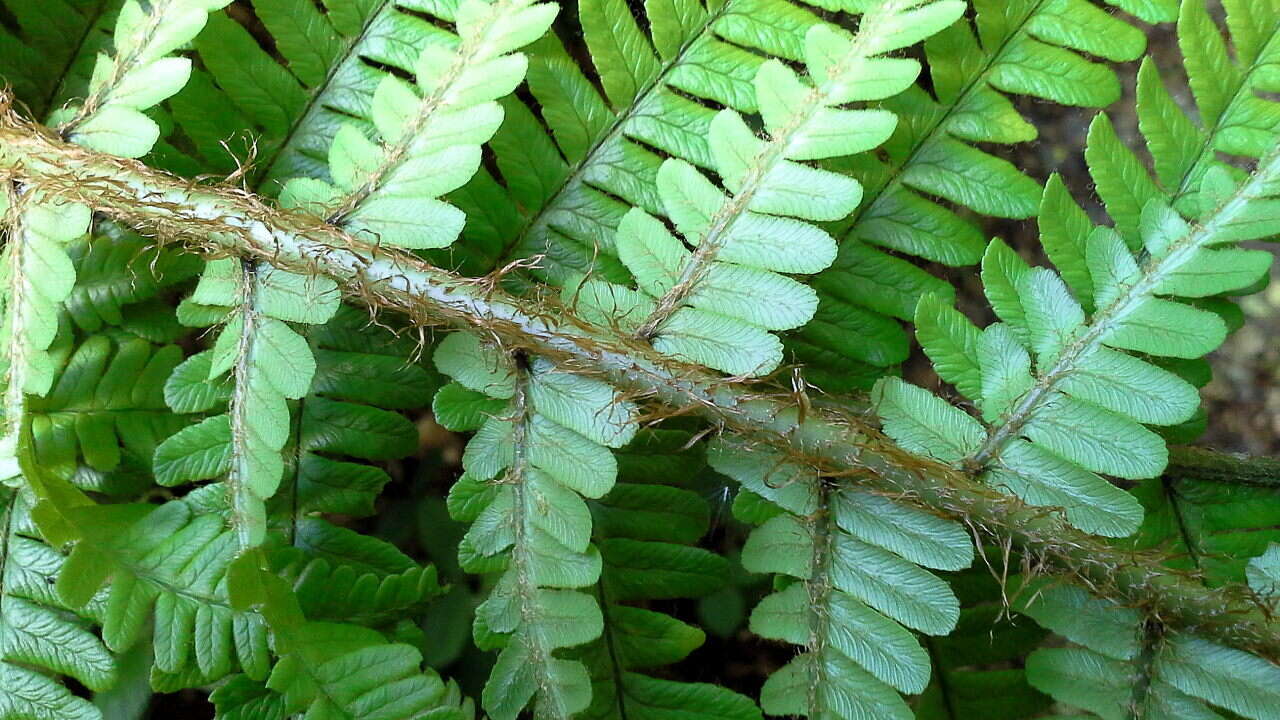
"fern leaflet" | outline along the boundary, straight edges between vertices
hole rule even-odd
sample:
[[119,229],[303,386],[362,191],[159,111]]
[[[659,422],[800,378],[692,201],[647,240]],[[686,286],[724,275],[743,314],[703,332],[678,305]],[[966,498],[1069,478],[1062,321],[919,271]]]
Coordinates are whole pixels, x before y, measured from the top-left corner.
[[1072,585],[1049,585],[1024,589],[1030,596],[1018,609],[1082,647],[1039,649],[1028,658],[1027,671],[1029,682],[1064,703],[1089,710],[1105,720],[1124,720],[1131,717],[1210,720],[1222,717],[1207,707],[1214,704],[1246,718],[1265,720],[1279,717],[1280,699],[1276,691],[1280,668],[1261,658],[1187,634],[1166,632],[1152,621],[1143,622],[1139,613],[1093,597]]
[[1141,257],[1114,229],[1095,229],[1069,260],[1089,268],[1092,286],[1074,288],[1096,308],[1089,318],[1060,276],[1044,268],[1030,268],[1002,242],[994,240],[984,258],[982,275],[987,297],[1002,322],[980,332],[959,313],[936,302],[922,302],[916,314],[922,343],[943,377],[978,404],[987,425],[896,378],[880,382],[876,396],[888,433],[904,445],[972,470],[988,470],[987,481],[1012,491],[1032,504],[1064,507],[1069,521],[1085,531],[1121,537],[1136,531],[1143,513],[1135,500],[1094,473],[1137,479],[1158,476],[1168,460],[1163,440],[1139,424],[1172,425],[1190,418],[1199,400],[1195,389],[1176,375],[1120,350],[1193,360],[1215,349],[1225,337],[1226,327],[1217,315],[1164,297],[1198,298],[1249,286],[1264,274],[1272,261],[1268,253],[1219,246],[1268,234],[1274,223],[1258,215],[1276,191],[1277,156],[1272,156],[1237,189],[1223,169],[1205,175],[1205,192],[1218,199],[1219,208],[1193,227],[1159,199],[1148,202],[1141,218]]
[[481,698],[486,711],[499,720],[511,720],[533,699],[537,713],[564,719],[587,708],[591,701],[591,682],[583,663],[554,656],[556,650],[589,642],[601,634],[603,616],[594,598],[578,589],[594,586],[601,574],[601,552],[591,544],[591,516],[583,497],[601,497],[614,486],[618,464],[607,448],[624,446],[635,434],[634,406],[605,383],[561,371],[543,359],[508,358],[483,345],[475,335],[454,333],[441,342],[435,353],[436,366],[468,389],[507,402],[501,412],[485,420],[463,455],[464,474],[450,493],[450,514],[472,526],[458,548],[464,569],[474,572],[502,572],[487,600],[476,611],[476,641],[482,649],[503,648]]
[[742,563],[748,571],[777,573],[790,580],[778,584],[783,588],[763,599],[751,615],[751,630],[762,636],[803,646],[806,651],[771,676],[762,690],[761,703],[766,714],[852,720],[868,716],[909,720],[913,714],[898,693],[922,693],[929,683],[930,658],[907,627],[929,635],[947,635],[959,617],[959,603],[946,584],[918,565],[950,570],[965,568],[972,560],[972,543],[960,526],[930,515],[896,505],[889,499],[857,490],[828,488],[813,470],[778,456],[722,441],[711,449],[711,466],[738,481],[746,491],[769,501],[743,550]]

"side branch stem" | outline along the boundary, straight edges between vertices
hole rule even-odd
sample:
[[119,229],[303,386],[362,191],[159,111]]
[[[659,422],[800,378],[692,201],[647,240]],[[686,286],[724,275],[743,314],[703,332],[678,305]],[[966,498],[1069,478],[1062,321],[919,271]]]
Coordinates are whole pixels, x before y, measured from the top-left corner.
[[1164,475],[1180,480],[1195,480],[1226,484],[1231,484],[1280,489],[1280,459],[1265,457],[1248,457],[1219,452],[1199,447],[1176,446],[1170,448],[1169,463]]

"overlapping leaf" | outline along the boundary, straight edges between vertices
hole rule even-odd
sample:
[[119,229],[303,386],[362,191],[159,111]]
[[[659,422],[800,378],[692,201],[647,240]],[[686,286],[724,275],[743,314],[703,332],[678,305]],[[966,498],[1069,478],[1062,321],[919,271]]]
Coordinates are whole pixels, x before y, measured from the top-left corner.
[[1212,720],[1223,717],[1209,708],[1215,705],[1243,717],[1261,720],[1280,717],[1280,696],[1277,692],[1280,668],[1264,659],[1187,634],[1167,632],[1149,624],[1144,626],[1139,613],[1093,597],[1073,585],[1053,584],[1028,589],[1020,610],[1081,647],[1039,649],[1027,659],[1027,677],[1032,684],[1061,702],[1089,711],[1106,720],[1120,720],[1131,717]]
[[[896,320],[912,320],[918,300],[927,293],[949,298],[954,289],[901,255],[958,267],[978,262],[986,240],[967,212],[993,217],[1024,218],[1035,215],[1041,193],[1038,183],[1013,164],[986,148],[1035,141],[1038,130],[1023,117],[1010,96],[1029,96],[1070,106],[1105,107],[1120,98],[1120,81],[1105,61],[1130,61],[1140,56],[1146,44],[1142,32],[1089,0],[975,0],[973,20],[956,23],[924,43],[931,79],[929,90],[917,86],[882,104],[901,119],[883,154],[858,156],[838,167],[864,184],[864,203],[834,229],[841,248],[833,264],[811,282],[820,296],[816,320],[788,338],[788,349],[806,365],[806,377],[830,390],[864,389],[907,356],[907,341]],[[1106,0],[1106,4],[1155,23],[1176,18],[1177,0]]]
[[[16,491],[8,491],[0,501],[0,589],[0,718],[51,717],[79,720],[103,720],[99,710],[55,680],[56,675],[67,675],[93,690],[107,690],[116,679],[115,658],[58,597],[51,588],[65,564],[63,557],[35,537],[26,502]],[[99,617],[104,609],[101,602],[94,602],[85,612]]]
[[618,451],[619,481],[607,495],[589,504],[593,515],[593,535],[601,553],[603,569],[596,590],[603,607],[603,630],[601,637],[571,652],[587,666],[592,685],[591,704],[580,717],[607,720],[634,718],[657,720],[675,712],[702,720],[759,720],[760,713],[752,700],[709,682],[685,683],[657,675],[656,669],[682,661],[704,641],[703,630],[645,606],[649,601],[708,596],[724,585],[730,567],[727,560],[694,545],[708,530],[709,514],[706,501],[695,492],[682,488],[707,469],[697,456],[679,450],[689,442],[688,434],[674,431],[646,431],[631,444]]

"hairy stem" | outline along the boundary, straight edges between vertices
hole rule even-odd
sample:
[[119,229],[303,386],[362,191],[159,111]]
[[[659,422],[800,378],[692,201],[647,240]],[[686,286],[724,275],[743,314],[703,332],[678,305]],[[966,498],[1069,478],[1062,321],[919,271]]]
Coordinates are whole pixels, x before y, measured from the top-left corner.
[[813,541],[812,570],[806,586],[809,597],[809,618],[810,632],[807,650],[810,655],[812,672],[807,690],[807,717],[813,719],[826,717],[828,713],[822,691],[822,685],[828,681],[823,655],[826,649],[826,640],[829,633],[832,559],[831,554],[832,527],[834,520],[830,508],[830,490],[820,478],[815,480],[818,499],[818,507],[813,516],[807,519]]
[[904,452],[878,433],[863,416],[814,407],[802,415],[790,391],[737,382],[669,359],[619,333],[579,322],[565,308],[509,297],[491,281],[465,279],[398,252],[376,248],[314,218],[277,210],[244,191],[201,186],[146,167],[65,143],[8,112],[0,116],[0,173],[41,187],[44,192],[80,202],[152,234],[185,239],[200,251],[253,255],[286,270],[326,274],[343,284],[350,294],[377,309],[402,310],[417,324],[444,323],[483,330],[510,348],[524,348],[549,357],[567,369],[595,374],[648,401],[661,413],[693,412],[752,441],[778,449],[801,462],[811,462],[832,476],[857,477],[884,492],[967,522],[977,530],[1012,542],[1046,569],[1080,578],[1098,594],[1156,615],[1172,627],[1194,628],[1197,633],[1271,657],[1280,657],[1280,631],[1246,591],[1235,586],[1207,589],[1196,578],[1161,567],[1167,556],[1115,546],[1069,527],[1055,512],[1032,507],[982,484],[960,470]]
[[231,524],[236,534],[239,549],[244,550],[259,544],[253,536],[255,499],[247,485],[250,472],[248,465],[253,450],[247,446],[246,434],[250,425],[248,416],[252,411],[246,395],[251,382],[250,374],[254,372],[254,357],[257,319],[254,262],[241,261],[240,306],[236,309],[242,320],[237,346],[237,355],[233,370],[233,389],[229,407],[231,418],[232,467],[227,476],[228,505],[231,513]]
[[1165,475],[1180,480],[1195,480],[1226,484],[1235,484],[1280,489],[1280,460],[1267,457],[1252,457],[1223,453],[1204,448],[1184,446],[1170,447],[1170,460]]

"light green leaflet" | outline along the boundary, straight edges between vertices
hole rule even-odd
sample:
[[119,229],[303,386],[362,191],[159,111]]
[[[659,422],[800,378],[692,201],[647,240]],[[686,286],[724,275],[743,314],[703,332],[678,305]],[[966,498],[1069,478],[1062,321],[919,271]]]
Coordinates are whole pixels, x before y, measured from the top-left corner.
[[503,121],[503,110],[496,100],[512,92],[524,78],[528,61],[515,51],[545,33],[558,9],[553,3],[533,4],[532,0],[500,0],[492,4],[477,0],[464,0],[457,8],[457,39],[427,44],[414,67],[416,85],[389,74],[383,78],[372,98],[371,114],[379,139],[371,140],[353,123],[338,129],[328,153],[330,182],[314,178],[293,178],[285,186],[280,199],[283,206],[303,208],[371,242],[399,248],[422,249],[447,247],[457,238],[465,222],[464,213],[438,197],[464,185],[479,169],[481,145],[489,140]]
[[140,157],[150,152],[160,136],[160,126],[143,112],[178,92],[187,82],[191,72],[190,59],[169,55],[190,42],[204,26],[210,13],[224,7],[230,0],[160,0],[148,3],[128,0],[119,11],[114,31],[114,54],[100,53],[95,63],[85,103],[58,110],[51,119],[71,141],[99,151],[124,157]]
[[959,603],[944,582],[917,565],[949,570],[966,568],[973,560],[972,544],[963,527],[858,489],[826,489],[814,472],[777,455],[721,439],[708,448],[710,465],[775,505],[778,512],[751,533],[742,551],[742,566],[752,572],[776,573],[797,580],[763,599],[751,614],[750,627],[758,635],[806,647],[805,651],[767,679],[760,698],[765,713],[801,715],[816,719],[832,714],[848,720],[866,717],[910,718],[914,716],[898,692],[917,695],[929,684],[930,658],[907,628],[933,635],[949,634],[959,615]]
[[[1045,243],[1065,274],[1029,266],[1003,242],[993,240],[983,260],[982,277],[987,298],[1000,321],[980,332],[965,317],[930,297],[919,303],[916,319],[921,343],[943,379],[952,383],[980,410],[982,421],[895,377],[880,381],[874,394],[888,434],[908,448],[960,466],[986,468],[984,480],[1035,505],[1061,508],[1072,525],[1089,532],[1116,537],[1132,534],[1143,520],[1137,500],[1099,476],[1141,479],[1159,476],[1168,461],[1164,440],[1143,425],[1171,426],[1189,420],[1198,407],[1198,393],[1188,381],[1133,353],[1194,360],[1219,347],[1227,327],[1218,315],[1175,298],[1193,300],[1248,288],[1266,275],[1272,260],[1269,253],[1224,246],[1274,233],[1274,222],[1263,221],[1249,208],[1272,202],[1280,155],[1267,156],[1255,174],[1238,185],[1221,166],[1208,170],[1198,196],[1218,208],[1194,227],[1159,197],[1149,200],[1136,219],[1142,256],[1117,229],[1091,227],[1059,182],[1051,182],[1045,193]],[[1111,134],[1094,132],[1089,147],[1115,142]],[[1100,118],[1094,127],[1110,127]]]
[[[963,3],[947,0],[925,3],[888,0],[859,8],[864,14],[856,37],[827,24],[814,25],[806,33],[803,52],[807,75],[804,79],[778,60],[765,61],[754,77],[755,100],[768,138],[758,138],[738,112],[726,108],[714,117],[708,129],[709,150],[722,186],[715,185],[690,162],[671,157],[657,170],[657,190],[664,210],[681,237],[643,209],[634,207],[619,223],[615,243],[619,257],[635,277],[639,293],[624,293],[630,313],[624,322],[663,353],[736,375],[766,375],[782,361],[782,344],[771,332],[805,325],[817,308],[817,293],[780,273],[816,273],[829,265],[835,256],[835,241],[812,223],[842,219],[855,209],[862,195],[861,185],[849,178],[805,163],[866,152],[886,141],[896,128],[896,117],[879,109],[841,109],[850,103],[884,99],[906,89],[920,72],[917,62],[878,56],[911,45],[951,24],[964,10]],[[577,295],[577,303],[589,302],[598,292]]]
[[[1280,716],[1280,668],[1256,656],[1184,633],[1144,631],[1143,620],[1139,612],[1093,597],[1076,586],[1052,582],[1038,582],[1020,589],[1017,609],[1082,647],[1048,648],[1033,651],[1027,662],[1027,678],[1032,685],[1063,703],[1094,713],[1105,720],[1125,720],[1135,713],[1143,717],[1177,720],[1220,720],[1221,716],[1209,708],[1215,705],[1252,720],[1272,720]],[[1134,687],[1145,688],[1141,694],[1134,694]]]
[[[582,662],[552,657],[553,650],[581,645],[599,637],[604,622],[596,599],[578,589],[591,587],[601,578],[601,552],[591,543],[592,517],[583,498],[600,498],[612,488],[619,468],[609,448],[622,447],[636,435],[636,407],[603,382],[569,373],[540,358],[512,358],[483,343],[477,335],[456,332],[443,339],[433,356],[437,367],[457,382],[437,394],[435,412],[479,426],[462,456],[465,473],[450,492],[450,513],[471,526],[459,546],[464,568],[474,572],[501,572],[500,581],[476,612],[476,641],[486,649],[502,648],[481,700],[486,710],[498,720],[512,720],[532,701],[538,714],[565,719],[591,704],[591,680]],[[477,394],[499,402],[480,404]]]
[[[326,277],[294,275],[265,265],[225,259],[210,262],[188,303],[224,314],[225,323],[212,349],[193,356],[170,377],[165,397],[178,410],[206,410],[227,399],[228,413],[212,416],[171,436],[156,449],[155,460],[156,478],[163,486],[225,477],[232,517],[242,547],[261,545],[267,529],[264,501],[276,492],[285,470],[281,452],[292,435],[289,402],[308,394],[317,363],[309,342],[288,323],[321,325],[337,313],[340,297],[336,284]],[[225,376],[230,378],[229,398],[215,389]],[[185,367],[199,368],[199,372],[185,372]]]

